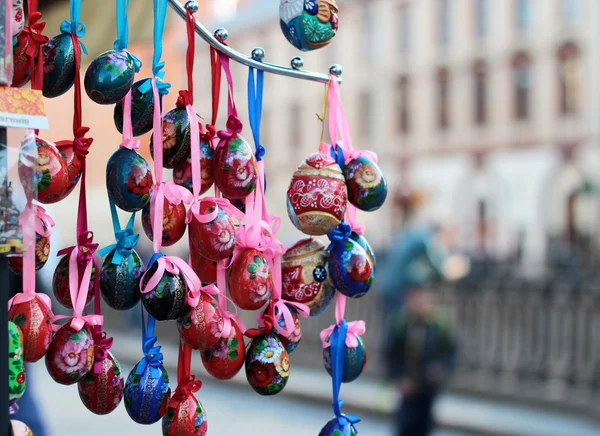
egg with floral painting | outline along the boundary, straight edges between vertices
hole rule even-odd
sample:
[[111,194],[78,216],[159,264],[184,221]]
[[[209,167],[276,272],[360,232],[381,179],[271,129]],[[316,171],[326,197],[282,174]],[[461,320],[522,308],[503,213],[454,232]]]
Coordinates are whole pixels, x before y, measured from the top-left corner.
[[17,325],[9,320],[8,325],[8,390],[9,410],[24,394],[26,387],[26,377],[23,356],[23,334]]
[[43,95],[47,98],[53,98],[64,94],[73,86],[75,78],[75,52],[72,38],[70,33],[63,33],[55,36],[42,46],[44,75],[43,80]]
[[281,342],[276,335],[269,333],[263,333],[253,339],[247,351],[245,364],[245,368],[247,379],[251,387],[258,393],[265,396],[275,395],[282,391],[286,385],[290,374],[290,363],[288,354]]
[[27,53],[30,49],[29,47],[31,40],[28,33],[22,32],[16,37],[16,42],[13,38],[13,74],[11,87],[24,87],[30,80],[30,57]]
[[375,274],[376,268],[376,258],[373,250],[369,243],[365,237],[355,232],[351,232],[350,239],[351,239],[364,249],[370,261],[373,266],[373,271]]
[[[190,122],[187,111],[185,107],[176,107],[168,112],[163,116],[162,123],[163,155],[163,167],[172,169],[184,163],[190,154],[191,146],[191,133]],[[154,142],[152,137],[150,143],[150,151],[154,159]]]
[[133,84],[134,80],[135,68],[134,61],[130,55],[125,51],[109,50],[97,56],[92,62],[87,69],[84,80],[84,87],[89,98],[96,103],[106,105],[115,104],[122,100],[128,92]]
[[280,26],[287,40],[296,48],[303,51],[310,51],[324,47],[329,44],[337,33],[339,24],[338,15],[338,7],[335,0],[280,0]]
[[25,25],[25,21],[24,6],[23,4],[24,0],[12,0],[12,20],[11,24],[12,36],[15,37],[19,35],[22,31]]
[[[181,273],[175,274],[165,270],[157,284],[146,292],[142,292],[142,302],[146,310],[158,321],[175,320],[181,316],[185,307],[187,288]],[[142,277],[141,289],[145,290],[150,279],[156,272],[158,268],[158,263],[154,262],[147,270]]]
[[231,325],[231,330],[230,337],[222,337],[211,347],[204,348],[201,352],[202,363],[209,374],[218,379],[223,380],[228,380],[233,378],[240,370],[244,364],[245,356],[245,346],[243,333],[234,321]]
[[[171,204],[165,197],[163,201],[162,234],[162,241],[161,245],[165,247],[172,246],[182,238],[186,229],[186,210],[183,202],[176,204]],[[151,207],[152,201],[144,207],[142,214],[142,224],[145,234],[153,242],[153,226],[154,212]]]
[[19,328],[23,335],[23,357],[25,362],[35,362],[42,358],[47,352],[50,346],[53,332],[52,328],[51,311],[38,296],[29,301],[13,304],[8,313],[8,319],[15,323]]
[[67,197],[75,188],[81,176],[83,167],[83,160],[75,151],[73,144],[66,144],[64,145],[56,145],[59,151],[65,160],[67,172],[67,185],[60,197],[59,201]]
[[167,409],[171,392],[169,386],[169,377],[167,372],[161,362],[156,366],[147,366],[139,367],[143,362],[139,362],[133,368],[130,373],[125,384],[124,393],[124,402],[126,410],[131,419],[137,423],[147,425],[156,423],[163,417]]
[[[70,292],[69,281],[70,274],[69,267],[69,263],[70,253],[61,258],[54,272],[52,283],[53,292],[56,299],[60,304],[69,309],[73,309]],[[91,275],[87,292],[86,305],[94,298],[94,288],[96,273],[96,269],[93,264],[91,270]],[[78,261],[78,268],[82,271],[86,268],[86,264]]]
[[[211,145],[204,141],[200,141],[200,166],[201,180],[200,195],[206,192],[214,184],[214,151]],[[177,184],[186,188],[193,193],[192,164],[191,152],[185,161],[174,168],[173,173],[173,181]]]
[[186,398],[181,400],[177,403],[176,407],[172,407],[171,402],[162,420],[162,432],[163,436],[206,436],[208,428],[207,417],[202,405],[193,393],[189,393]]
[[69,385],[79,382],[92,368],[94,356],[94,344],[91,332],[87,326],[78,331],[74,330],[69,324],[64,324],[56,333],[53,338],[45,358],[46,367],[53,380],[60,384]]
[[350,423],[346,421],[342,424],[338,421],[341,421],[336,417],[331,420],[323,427],[318,436],[358,436],[358,434]]
[[78,382],[79,397],[86,408],[96,415],[105,415],[110,413],[118,407],[123,397],[124,383],[119,363],[109,351],[107,357],[101,362],[101,371],[97,374],[92,370]]
[[[35,253],[35,270],[38,271],[46,264],[50,253],[50,238],[36,234]],[[23,257],[22,253],[17,255],[11,255],[7,256],[8,261],[8,265],[12,272],[20,275],[23,271]]]
[[[273,333],[277,335],[288,354],[291,354],[298,346],[302,338],[302,329],[299,317],[296,311],[292,309],[289,309],[292,315],[292,319],[294,327],[290,334],[285,335],[273,328],[272,334]],[[286,323],[284,317],[280,316],[278,319],[278,324],[282,329],[286,329]]]
[[128,212],[134,212],[143,209],[148,203],[150,199],[150,191],[153,184],[153,177],[149,166],[145,159],[136,151],[125,148],[121,148],[114,153],[108,161],[106,173],[106,183],[109,199],[113,201],[116,206]]
[[244,310],[256,310],[264,306],[271,297],[273,285],[271,270],[269,265],[263,253],[253,248],[245,248],[235,255],[230,268],[228,286],[231,298],[238,307]]
[[387,196],[387,183],[379,166],[365,156],[360,156],[352,160],[345,166],[344,174],[348,191],[348,201],[358,208],[364,211],[374,211],[380,208],[383,204]]
[[207,223],[202,223],[194,216],[189,224],[190,244],[190,251],[198,254],[212,261],[217,261],[229,258],[233,253],[235,246],[236,238],[235,227],[232,219],[222,208],[209,201],[200,203],[200,215],[207,215],[216,213],[216,217],[211,221]]
[[201,293],[200,298],[196,307],[187,306],[182,316],[178,319],[177,326],[181,338],[191,349],[200,350],[214,346],[221,337],[223,326],[223,317],[221,311],[217,306],[216,300],[205,293]]
[[319,153],[315,153],[308,157],[294,173],[287,192],[287,204],[288,214],[294,226],[304,233],[311,235],[325,235],[334,229],[342,220],[346,211],[347,203],[347,191],[342,170],[331,156]]
[[101,268],[100,279],[100,292],[105,302],[112,308],[116,310],[128,310],[136,306],[140,300],[141,296],[139,287],[142,275],[145,271],[144,263],[136,251],[132,249],[129,253],[125,253],[118,264],[113,263],[117,248],[114,248],[105,258]]
[[34,436],[32,430],[24,423],[20,421],[16,420],[10,420],[10,425],[12,433],[10,433],[14,436]]
[[[355,335],[358,341],[358,346],[355,348],[345,346],[344,365],[342,376],[342,383],[349,383],[357,379],[362,374],[367,362],[367,358],[364,344],[359,335]],[[331,347],[323,348],[323,362],[326,370],[330,375],[332,374],[331,357]],[[325,340],[329,342],[329,337]]]
[[198,276],[203,284],[213,284],[217,282],[217,262],[207,259],[195,251],[190,251],[191,266],[194,271]]
[[256,188],[258,171],[257,161],[249,144],[241,137],[241,136],[237,135],[227,141],[222,141],[217,147],[215,151],[215,172],[214,176],[216,185],[225,197],[229,199],[239,199],[247,197]]
[[[153,125],[154,99],[150,77],[134,82],[131,88],[131,120],[133,136],[140,136],[152,130]],[[125,99],[116,103],[113,117],[116,128],[122,134],[124,122],[123,116],[124,104]]]
[[349,238],[345,241],[335,245],[330,254],[329,272],[334,286],[338,291],[350,298],[360,298],[367,294],[371,287],[374,279],[375,267],[372,257],[367,254],[367,251],[351,238]]

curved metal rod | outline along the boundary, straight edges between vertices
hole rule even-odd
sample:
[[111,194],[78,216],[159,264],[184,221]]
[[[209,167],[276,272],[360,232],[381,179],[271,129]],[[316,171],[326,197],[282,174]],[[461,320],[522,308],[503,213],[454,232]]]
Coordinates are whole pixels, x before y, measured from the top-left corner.
[[[196,33],[211,46],[220,52],[226,55],[235,61],[244,65],[275,74],[312,81],[324,83],[329,82],[329,74],[316,73],[284,67],[266,62],[260,62],[253,59],[238,52],[223,44],[217,39],[198,21],[196,21]],[[169,4],[179,16],[185,19],[186,15],[186,9],[176,0],[168,0]],[[337,76],[338,81],[341,83],[341,77]]]

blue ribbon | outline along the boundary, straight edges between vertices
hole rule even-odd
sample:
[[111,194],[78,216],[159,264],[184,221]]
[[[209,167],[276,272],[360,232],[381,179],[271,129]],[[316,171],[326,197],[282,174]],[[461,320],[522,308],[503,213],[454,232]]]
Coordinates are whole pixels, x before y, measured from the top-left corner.
[[345,159],[342,147],[338,146],[334,146],[332,145],[330,150],[330,154],[343,171],[345,168]]
[[[255,154],[257,161],[262,160],[266,151],[260,142],[260,132],[262,115],[263,101],[264,77],[264,71],[260,70],[257,70],[256,77],[256,85],[255,82],[254,67],[249,67],[248,84],[248,101],[249,119],[252,132],[256,149]],[[254,59],[261,62],[261,59]]]
[[327,234],[328,237],[331,242],[327,249],[330,251],[334,249],[338,244],[344,244],[348,239],[352,233],[352,229],[350,225],[346,224],[344,220],[333,230]]
[[72,21],[65,20],[61,23],[60,28],[60,32],[67,33],[72,35],[74,34],[78,37],[81,49],[82,52],[87,55],[88,53],[86,47],[80,39],[85,35],[86,31],[86,27],[83,23],[79,21],[80,17],[81,4],[81,0],[70,0],[70,20]]
[[98,251],[99,255],[103,257],[112,251],[115,250],[111,263],[115,265],[120,265],[123,259],[129,258],[139,239],[139,234],[134,233],[135,211],[131,216],[125,229],[121,229],[118,216],[115,205],[111,199],[109,200],[111,211],[111,215],[116,242],[115,244],[112,244],[103,248]]
[[141,60],[127,50],[128,46],[128,20],[127,13],[129,5],[129,0],[116,0],[116,16],[117,38],[113,45],[114,51],[124,51],[128,57],[134,64],[134,70],[137,74],[140,71],[142,64]]
[[152,70],[153,76],[155,77],[158,90],[161,95],[166,95],[171,85],[163,81],[165,74],[162,70],[165,66],[165,62],[161,60],[163,48],[162,41],[167,8],[167,0],[153,0],[154,12],[154,48]]
[[154,333],[155,327],[155,319],[150,315],[148,315],[148,322],[147,329],[144,317],[144,309],[143,304],[141,304],[142,322],[142,330],[143,336],[142,341],[142,348],[144,356],[138,363],[136,371],[136,375],[141,376],[147,368],[150,368],[150,378],[155,379],[159,378],[162,372],[163,366],[163,356],[161,352],[161,346],[157,346],[155,345],[157,338]]

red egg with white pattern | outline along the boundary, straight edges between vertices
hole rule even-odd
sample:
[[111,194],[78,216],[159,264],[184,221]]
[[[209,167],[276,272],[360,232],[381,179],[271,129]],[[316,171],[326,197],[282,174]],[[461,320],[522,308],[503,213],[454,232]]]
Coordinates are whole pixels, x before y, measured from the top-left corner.
[[194,271],[198,276],[203,284],[213,284],[217,282],[217,262],[207,259],[201,255],[194,251],[190,251],[191,266]]
[[224,210],[213,203],[209,202],[203,202],[200,206],[200,215],[206,215],[212,213],[217,209],[217,216],[211,221],[207,223],[201,223],[194,217],[189,224],[190,242],[190,250],[212,261],[217,261],[229,258],[233,253],[235,246],[236,236],[235,227],[232,219]]
[[86,324],[79,332],[75,330],[68,324],[64,324],[56,333],[53,338],[45,358],[46,367],[52,379],[58,383],[65,385],[71,385],[80,381],[86,374],[92,370],[95,347],[91,332]]
[[[176,204],[171,204],[165,197],[164,201],[162,231],[162,246],[168,247],[173,245],[183,237],[186,229],[186,210],[183,202]],[[153,241],[153,210],[151,213],[151,202],[144,207],[142,214],[142,225],[145,233],[150,240]]]
[[232,323],[232,333],[229,338],[220,338],[215,345],[204,349],[200,352],[203,364],[208,373],[214,377],[221,380],[228,380],[233,378],[241,369],[244,364],[245,358],[245,346],[243,334],[236,323]]
[[215,183],[224,196],[229,199],[239,199],[247,197],[256,188],[258,173],[258,168],[256,159],[250,145],[239,135],[217,147],[215,151],[215,173],[214,175]]
[[229,275],[229,290],[231,298],[238,307],[244,310],[256,310],[261,308],[268,302],[271,297],[273,285],[271,271],[270,267],[262,252],[252,248],[245,248],[235,258],[230,268]]
[[216,301],[205,293],[201,293],[197,307],[191,307],[187,306],[183,315],[178,320],[177,325],[182,341],[193,349],[200,350],[212,346],[220,339],[223,327],[223,319],[221,311],[218,307]]
[[105,415],[110,413],[118,407],[123,397],[124,384],[124,380],[121,374],[121,369],[119,363],[109,351],[107,357],[102,362],[101,372],[97,374],[92,370],[78,382],[78,389],[80,398],[86,408],[96,415]]

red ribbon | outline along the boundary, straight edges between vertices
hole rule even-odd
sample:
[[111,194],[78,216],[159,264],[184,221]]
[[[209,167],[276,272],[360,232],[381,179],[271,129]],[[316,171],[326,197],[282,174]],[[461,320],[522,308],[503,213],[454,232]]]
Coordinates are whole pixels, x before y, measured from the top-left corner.
[[103,331],[93,333],[94,347],[94,359],[93,374],[100,374],[102,371],[102,365],[104,360],[108,358],[109,350],[113,344],[113,337],[107,337],[107,333]]
[[267,333],[271,331],[276,323],[273,318],[271,314],[265,312],[261,317],[261,322],[258,324],[262,327],[257,329],[255,328],[247,329],[245,333],[246,336],[252,339],[266,332]]
[[196,379],[194,375],[190,373],[191,367],[191,348],[185,344],[180,339],[178,361],[178,368],[177,372],[178,378],[178,386],[175,392],[169,401],[169,407],[176,409],[182,401],[184,401],[191,395],[200,390],[202,386],[202,382]]
[[[185,107],[188,105],[193,105],[193,96],[191,92],[187,90],[181,90],[180,89],[178,98],[176,102],[176,106],[179,107]],[[191,123],[194,120],[190,120]]]
[[217,135],[221,140],[217,146],[220,147],[226,145],[230,141],[236,137],[241,133],[243,129],[243,125],[240,119],[235,115],[229,115],[226,125],[227,130],[222,130],[218,131]]

